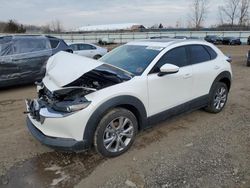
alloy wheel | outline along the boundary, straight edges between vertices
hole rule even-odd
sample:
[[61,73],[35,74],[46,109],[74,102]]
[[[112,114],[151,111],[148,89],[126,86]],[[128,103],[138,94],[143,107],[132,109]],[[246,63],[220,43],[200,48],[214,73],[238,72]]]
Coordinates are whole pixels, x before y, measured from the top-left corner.
[[221,87],[216,91],[214,99],[214,106],[216,110],[221,110],[225,105],[227,98],[227,92],[226,88],[222,87]]
[[103,137],[103,143],[105,148],[110,152],[119,152],[123,150],[128,146],[132,139],[135,131],[134,132],[134,127],[132,122],[129,118],[121,116],[117,118],[112,120],[107,126],[104,132]]

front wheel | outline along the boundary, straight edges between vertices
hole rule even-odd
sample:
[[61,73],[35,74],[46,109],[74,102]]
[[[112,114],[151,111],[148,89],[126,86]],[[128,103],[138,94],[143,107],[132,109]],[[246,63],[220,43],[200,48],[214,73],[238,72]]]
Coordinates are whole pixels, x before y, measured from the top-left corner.
[[209,98],[209,103],[205,110],[212,113],[219,113],[225,106],[227,101],[228,95],[228,89],[226,84],[221,82],[216,82],[218,83],[215,83],[211,91]]
[[95,147],[97,151],[97,152],[106,157],[115,157],[120,155],[128,150],[131,146],[135,139],[136,133],[137,135],[138,125],[137,120],[133,113],[130,111],[126,109],[122,108],[115,108],[107,113],[101,120],[99,124],[95,133],[94,142]]

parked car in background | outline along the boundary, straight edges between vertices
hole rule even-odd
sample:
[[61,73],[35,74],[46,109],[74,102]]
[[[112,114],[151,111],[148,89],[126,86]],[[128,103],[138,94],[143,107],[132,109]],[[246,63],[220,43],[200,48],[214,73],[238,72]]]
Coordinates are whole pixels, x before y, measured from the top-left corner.
[[175,36],[174,39],[187,39],[189,37],[183,36]]
[[72,43],[68,45],[70,46],[70,47],[73,51],[73,53],[79,55],[95,59],[98,59],[107,53],[108,51],[107,49],[93,44],[87,43]]
[[99,38],[98,44],[103,45],[107,45],[116,43],[115,42],[115,40],[110,38],[101,38],[100,40]]
[[248,45],[250,45],[250,37],[249,35],[247,42]]
[[45,71],[46,63],[49,57],[55,54],[60,51],[73,52],[65,42],[61,39],[49,36],[31,35],[13,35],[9,36],[4,36],[0,37],[0,87],[6,87],[14,85],[25,84],[30,83],[41,80],[45,76]]
[[223,37],[222,44],[227,45],[241,45],[242,44],[240,38],[236,37]]
[[204,40],[213,44],[222,44],[222,38],[216,35],[207,35],[204,39]]
[[154,37],[150,37],[150,39],[162,39],[171,38],[168,36],[152,36]]
[[195,40],[201,40],[201,38],[193,36],[189,37],[186,39]]
[[166,39],[134,41],[119,47],[102,57],[99,61],[67,53],[61,52],[49,59],[47,66],[47,71],[42,83],[37,89],[38,93],[38,99],[26,100],[28,114],[27,121],[28,128],[35,138],[44,144],[59,149],[73,151],[83,151],[94,146],[99,154],[108,157],[115,157],[127,151],[133,143],[138,131],[144,130],[157,123],[178,114],[193,110],[203,108],[210,113],[218,113],[222,111],[226,104],[231,85],[231,78],[232,74],[231,67],[227,57],[215,46],[204,41]]

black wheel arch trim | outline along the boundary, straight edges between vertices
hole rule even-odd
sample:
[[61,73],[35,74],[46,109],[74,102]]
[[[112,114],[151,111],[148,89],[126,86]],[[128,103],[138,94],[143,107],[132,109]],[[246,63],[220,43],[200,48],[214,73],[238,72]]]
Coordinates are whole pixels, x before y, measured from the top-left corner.
[[108,100],[99,106],[94,112],[89,119],[86,125],[83,137],[84,140],[88,140],[88,145],[93,145],[93,141],[95,132],[101,118],[110,110],[117,107],[123,107],[129,110],[131,110],[127,107],[129,107],[133,108],[132,112],[135,113],[133,110],[137,110],[135,115],[138,121],[138,128],[140,129],[144,129],[146,128],[148,124],[147,119],[147,113],[144,104],[137,98],[133,96],[125,95],[122,96],[118,96]]
[[223,82],[224,78],[225,79],[229,81],[229,83],[225,83],[228,87],[228,92],[230,89],[232,80],[231,82],[232,77],[231,79],[231,73],[228,71],[224,71],[220,73],[215,79],[212,85],[211,84],[210,92],[209,92],[210,94],[214,84],[218,82]]

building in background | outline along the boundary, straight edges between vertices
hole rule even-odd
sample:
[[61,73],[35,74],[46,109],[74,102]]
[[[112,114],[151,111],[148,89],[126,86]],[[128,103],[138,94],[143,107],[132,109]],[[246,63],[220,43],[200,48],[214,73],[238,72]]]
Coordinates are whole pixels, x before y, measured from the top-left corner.
[[142,25],[137,23],[125,23],[123,24],[111,24],[101,25],[85,26],[79,27],[79,28],[74,30],[74,32],[88,32],[105,31],[119,31],[123,30],[130,31],[140,31],[146,28]]

